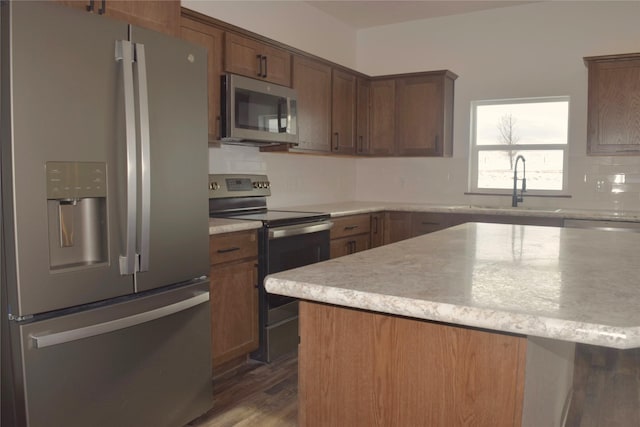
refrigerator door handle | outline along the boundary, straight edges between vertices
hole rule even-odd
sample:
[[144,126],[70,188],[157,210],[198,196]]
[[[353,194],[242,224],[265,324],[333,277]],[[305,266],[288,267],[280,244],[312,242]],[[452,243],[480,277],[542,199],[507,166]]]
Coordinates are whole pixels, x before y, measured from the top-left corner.
[[191,308],[198,305],[206,302],[210,300],[209,292],[205,291],[184,300],[165,306],[148,311],[106,322],[96,324],[80,328],[53,333],[40,335],[31,335],[32,340],[35,348],[43,348],[75,341],[86,338],[105,334],[168,316]]
[[150,135],[147,79],[145,49],[143,44],[137,43],[135,47],[136,58],[134,63],[137,71],[137,87],[139,120],[140,140],[140,167],[141,185],[140,189],[141,193],[141,210],[139,254],[139,266],[138,271],[148,271],[149,267],[150,218],[150,164]]
[[126,40],[116,40],[115,58],[122,64],[124,95],[124,105],[126,140],[127,176],[126,222],[125,253],[119,257],[120,275],[130,275],[136,272],[136,233],[137,173],[136,168],[137,164],[136,141],[136,123],[134,97],[133,68],[133,48],[132,43]]

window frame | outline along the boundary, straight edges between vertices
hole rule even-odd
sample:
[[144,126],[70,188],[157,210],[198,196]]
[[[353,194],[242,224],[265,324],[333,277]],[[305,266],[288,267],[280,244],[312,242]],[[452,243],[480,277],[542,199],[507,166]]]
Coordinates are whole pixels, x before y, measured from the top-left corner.
[[[513,189],[507,189],[478,187],[478,161],[480,151],[509,151],[504,144],[478,145],[476,140],[477,134],[477,107],[487,105],[520,104],[527,104],[564,101],[568,103],[567,124],[567,144],[516,144],[517,151],[534,151],[557,150],[563,151],[562,189],[558,190],[533,190],[527,189],[527,193],[531,195],[552,196],[561,196],[568,195],[568,183],[570,120],[570,96],[549,96],[547,97],[511,98],[488,100],[481,100],[471,101],[470,134],[469,179],[468,185],[470,193],[505,194],[511,194]],[[513,147],[511,151],[516,151]]]

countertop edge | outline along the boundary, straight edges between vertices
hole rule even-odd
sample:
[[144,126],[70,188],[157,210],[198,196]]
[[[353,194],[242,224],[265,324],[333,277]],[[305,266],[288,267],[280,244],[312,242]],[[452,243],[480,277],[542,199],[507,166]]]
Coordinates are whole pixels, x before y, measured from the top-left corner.
[[282,279],[268,276],[265,280],[265,287],[268,292],[275,293],[314,302],[331,304],[344,307],[367,310],[375,312],[478,328],[500,332],[594,345],[620,349],[640,348],[640,329],[635,327],[627,328],[593,324],[568,320],[548,318],[540,316],[449,304],[325,286]]
[[236,220],[224,218],[209,218],[209,236],[214,235],[234,232],[241,231],[245,231],[249,230],[258,229],[262,227],[262,222],[258,221],[250,221]]

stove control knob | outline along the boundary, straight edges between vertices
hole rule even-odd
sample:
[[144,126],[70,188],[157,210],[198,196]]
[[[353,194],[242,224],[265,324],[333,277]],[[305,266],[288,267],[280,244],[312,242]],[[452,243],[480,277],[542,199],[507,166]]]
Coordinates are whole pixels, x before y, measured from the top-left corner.
[[257,182],[253,182],[253,188],[257,189],[258,187],[259,189],[259,185],[260,183],[256,181]]
[[214,191],[220,189],[220,185],[216,182],[210,182],[209,185],[209,190],[213,190]]
[[270,188],[270,182],[268,181],[266,182],[265,183],[265,188]]

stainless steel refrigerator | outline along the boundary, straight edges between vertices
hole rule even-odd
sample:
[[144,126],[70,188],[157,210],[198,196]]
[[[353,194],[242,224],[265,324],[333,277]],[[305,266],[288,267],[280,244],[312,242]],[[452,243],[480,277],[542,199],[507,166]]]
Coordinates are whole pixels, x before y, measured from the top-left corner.
[[206,53],[202,48],[158,33],[55,4],[25,1],[1,2],[1,74],[2,262],[2,426],[181,426],[211,407],[211,388],[207,184],[208,167]]

